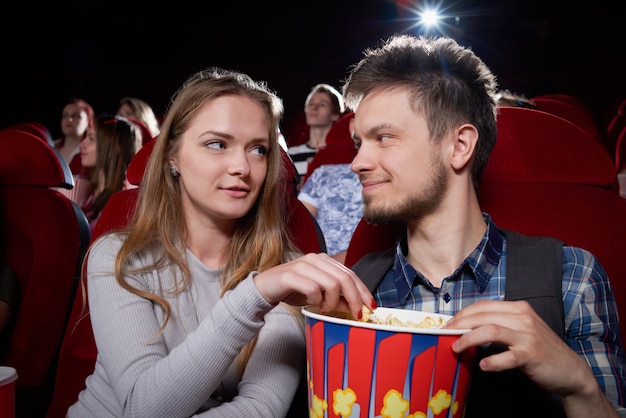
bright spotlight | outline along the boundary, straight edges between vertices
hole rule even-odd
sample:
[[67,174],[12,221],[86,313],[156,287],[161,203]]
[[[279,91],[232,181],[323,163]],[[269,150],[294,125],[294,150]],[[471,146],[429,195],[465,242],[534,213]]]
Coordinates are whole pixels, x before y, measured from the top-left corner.
[[436,27],[437,27],[440,19],[440,17],[437,11],[435,10],[424,10],[426,11],[420,13],[420,22],[425,28]]
[[458,0],[449,5],[444,5],[444,0],[402,0],[402,14],[404,18],[410,25],[406,30],[428,35],[437,34],[452,36],[451,33],[462,29],[461,24],[461,15],[454,13],[450,10],[460,2]]

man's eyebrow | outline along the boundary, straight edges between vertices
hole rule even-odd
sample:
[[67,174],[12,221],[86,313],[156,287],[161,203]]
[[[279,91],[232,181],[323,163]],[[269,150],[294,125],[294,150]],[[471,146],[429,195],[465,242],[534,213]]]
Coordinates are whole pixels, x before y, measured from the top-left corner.
[[[394,129],[393,125],[392,125],[388,123],[384,122],[377,125],[374,125],[368,128],[365,132],[365,136],[374,136],[379,132],[383,130]],[[353,135],[353,139],[355,137],[354,133]]]

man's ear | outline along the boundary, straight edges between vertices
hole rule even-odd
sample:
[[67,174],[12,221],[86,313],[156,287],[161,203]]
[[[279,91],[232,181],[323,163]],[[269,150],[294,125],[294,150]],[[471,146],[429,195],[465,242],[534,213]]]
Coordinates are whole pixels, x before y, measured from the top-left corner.
[[478,137],[478,133],[475,127],[470,124],[464,124],[455,130],[454,150],[451,162],[453,168],[457,170],[462,169],[471,159],[474,153]]

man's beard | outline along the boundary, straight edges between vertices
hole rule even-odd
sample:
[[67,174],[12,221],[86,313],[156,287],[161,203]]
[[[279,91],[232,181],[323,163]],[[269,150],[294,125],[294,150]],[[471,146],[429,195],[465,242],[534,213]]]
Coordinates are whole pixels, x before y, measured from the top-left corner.
[[374,205],[371,198],[363,195],[363,216],[367,222],[375,224],[384,224],[399,221],[404,223],[421,219],[430,214],[434,213],[439,207],[443,199],[448,187],[448,176],[439,158],[433,161],[432,169],[433,177],[431,184],[424,190],[420,191],[416,191],[401,200],[393,199],[381,202],[377,205]]

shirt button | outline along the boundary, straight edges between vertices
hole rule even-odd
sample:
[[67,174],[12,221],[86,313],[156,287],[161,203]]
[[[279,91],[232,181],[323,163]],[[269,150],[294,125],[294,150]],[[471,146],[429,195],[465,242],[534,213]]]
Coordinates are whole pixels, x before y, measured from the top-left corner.
[[444,301],[447,303],[449,303],[451,299],[451,297],[449,293],[445,293],[443,297]]

